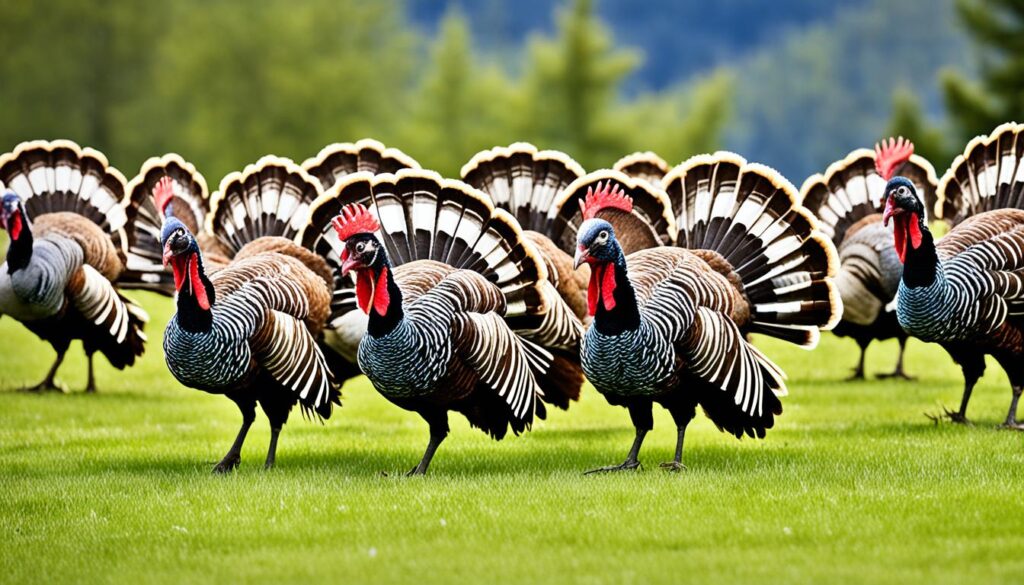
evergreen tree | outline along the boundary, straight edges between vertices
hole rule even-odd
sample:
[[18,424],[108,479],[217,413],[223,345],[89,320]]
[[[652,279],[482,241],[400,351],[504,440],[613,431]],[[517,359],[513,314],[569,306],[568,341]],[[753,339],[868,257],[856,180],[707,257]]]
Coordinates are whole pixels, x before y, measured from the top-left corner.
[[915,147],[915,153],[927,159],[936,168],[936,172],[941,174],[951,161],[953,156],[944,131],[927,120],[920,103],[916,96],[909,89],[901,88],[893,93],[892,113],[885,136],[902,136],[912,141]]
[[1024,0],[957,0],[957,11],[962,23],[981,50],[980,79],[978,83],[973,83],[954,71],[946,71],[942,77],[948,111],[963,144],[973,136],[988,133],[1001,123],[1019,119],[1024,111]]

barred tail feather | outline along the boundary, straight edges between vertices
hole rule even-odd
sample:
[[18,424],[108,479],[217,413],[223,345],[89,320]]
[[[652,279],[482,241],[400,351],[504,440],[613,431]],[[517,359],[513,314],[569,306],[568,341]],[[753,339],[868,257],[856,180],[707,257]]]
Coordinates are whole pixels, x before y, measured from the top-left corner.
[[676,167],[665,178],[666,191],[676,212],[679,245],[691,249],[711,250],[721,255],[740,279],[751,309],[750,330],[811,347],[816,344],[820,330],[833,328],[841,316],[842,304],[832,279],[837,274],[839,263],[835,247],[818,229],[818,223],[809,211],[799,203],[796,188],[777,172],[763,165],[748,162],[734,153],[721,152],[711,155],[698,155]]
[[417,161],[397,148],[390,148],[373,139],[366,138],[354,143],[334,143],[326,146],[315,156],[308,159],[302,163],[302,168],[320,181],[323,190],[328,190],[344,177],[357,172],[369,172],[373,174],[395,173],[402,169],[417,169],[421,168]]
[[36,218],[46,213],[71,212],[86,217],[110,236],[123,261],[129,256],[132,228],[125,198],[126,180],[120,171],[110,165],[103,154],[91,148],[83,148],[70,140],[38,141],[21,142],[13,151],[0,156],[0,187],[14,191],[22,200],[29,217]]
[[139,172],[128,184],[126,197],[128,214],[134,219],[126,271],[117,283],[124,287],[146,289],[172,296],[175,290],[172,272],[163,266],[160,233],[164,218],[163,213],[157,209],[152,196],[153,189],[163,177],[171,178],[174,195],[170,204],[173,215],[184,223],[191,233],[201,236],[205,229],[205,219],[209,209],[209,196],[206,181],[193,165],[177,154],[169,153],[159,157],[150,158],[143,164]]
[[207,231],[216,236],[230,255],[237,254],[245,245],[263,237],[274,236],[293,239],[307,221],[310,207],[322,193],[320,182],[291,160],[275,156],[265,156],[253,165],[248,165],[241,173],[235,172],[224,177],[217,192],[211,197],[211,210],[207,217]]
[[633,178],[614,170],[600,170],[582,176],[565,189],[552,205],[548,216],[551,226],[549,233],[552,240],[563,250],[575,250],[578,226],[584,221],[578,201],[585,199],[588,188],[596,187],[599,183],[619,188],[632,199],[633,209],[631,213],[610,209],[599,212],[597,216],[611,222],[615,227],[617,239],[627,255],[638,250],[675,243],[676,229],[672,205],[664,190],[641,179]]
[[621,158],[613,164],[612,168],[632,177],[641,179],[659,187],[664,177],[670,170],[668,163],[654,152],[647,151],[645,152],[635,152]]
[[567,154],[552,150],[539,150],[531,144],[519,142],[506,147],[497,147],[477,153],[461,169],[462,180],[471,186],[487,194],[494,205],[511,213],[524,228],[548,235],[551,223],[548,217],[548,212],[554,202],[570,184],[584,174],[583,168]]
[[998,209],[1024,209],[1024,166],[1020,163],[1024,155],[1024,124],[1008,123],[998,126],[989,136],[977,136],[969,142],[962,154],[958,155],[939,183],[936,213],[939,217],[947,220],[954,226],[977,214]]
[[527,244],[518,223],[506,212],[493,207],[486,195],[460,181],[444,179],[432,171],[405,169],[397,173],[373,176],[364,172],[346,176],[312,206],[307,223],[298,233],[296,241],[325,259],[335,272],[331,319],[333,323],[356,308],[353,284],[350,279],[340,277],[340,255],[343,247],[330,222],[348,203],[363,203],[373,210],[381,225],[378,235],[386,247],[392,264],[396,266],[418,260],[435,260],[454,267],[476,271],[498,286],[506,298],[508,323],[518,328],[534,328],[540,325],[548,308],[543,295],[547,272],[543,261],[533,246]]
[[[819,221],[820,230],[837,245],[842,242],[848,229],[860,220],[881,211],[886,181],[878,172],[875,166],[876,153],[868,149],[858,149],[830,165],[824,174],[814,174],[806,180],[800,190],[802,205],[809,209]],[[912,180],[923,200],[928,213],[935,207],[938,183],[934,168],[925,158],[913,154],[895,173]]]

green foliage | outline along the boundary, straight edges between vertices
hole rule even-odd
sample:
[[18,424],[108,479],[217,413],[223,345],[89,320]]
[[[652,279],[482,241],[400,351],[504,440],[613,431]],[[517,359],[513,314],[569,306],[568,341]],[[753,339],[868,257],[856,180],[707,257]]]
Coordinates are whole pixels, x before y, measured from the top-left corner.
[[563,148],[590,168],[610,163],[629,150],[665,147],[673,159],[716,145],[728,111],[728,86],[724,76],[635,99],[624,99],[624,80],[640,60],[636,52],[617,47],[587,0],[580,0],[559,15],[556,36],[533,39],[519,60],[499,62],[497,56],[477,53],[464,17],[454,11],[444,21],[436,38],[428,43],[406,23],[402,1],[363,2],[356,0],[265,0],[261,2],[184,0],[159,4],[135,0],[117,2],[61,0],[39,3],[0,0],[0,19],[7,29],[5,59],[0,60],[0,97],[6,109],[0,120],[0,143],[5,151],[24,139],[67,137],[100,149],[130,177],[145,158],[174,150],[196,164],[215,189],[220,177],[270,152],[301,160],[333,141],[353,141],[368,135],[405,150],[429,167],[452,176],[476,150],[525,139],[549,148]]
[[986,134],[1003,122],[1018,120],[1024,110],[1024,0],[957,0],[957,11],[963,25],[980,49],[981,55],[980,80],[974,83],[954,71],[946,71],[942,77],[942,83],[950,116],[963,143],[976,135]]
[[913,92],[906,88],[900,88],[893,94],[892,113],[886,133],[887,136],[902,136],[912,141],[915,147],[915,153],[925,158],[936,168],[936,172],[941,174],[952,160],[953,154],[943,129],[930,123],[923,112],[920,102]]

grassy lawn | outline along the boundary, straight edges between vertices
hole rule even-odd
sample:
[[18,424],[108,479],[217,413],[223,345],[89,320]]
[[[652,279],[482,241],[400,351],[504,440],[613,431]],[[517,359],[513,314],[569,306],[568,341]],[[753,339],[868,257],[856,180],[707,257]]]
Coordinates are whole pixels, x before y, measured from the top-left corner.
[[[172,303],[153,296],[137,295],[151,312],[149,351],[138,367],[119,373],[100,360],[98,396],[84,396],[85,365],[78,346],[58,377],[73,390],[69,395],[27,395],[14,390],[43,376],[53,352],[12,319],[0,319],[0,527],[3,535],[1,582],[310,582],[313,577],[348,583],[405,580],[423,582],[864,582],[1018,582],[1024,574],[1024,434],[996,430],[1011,397],[1006,379],[994,364],[977,388],[969,413],[977,426],[935,425],[922,415],[959,402],[961,374],[939,348],[911,341],[907,367],[919,381],[841,383],[857,357],[855,343],[828,336],[814,353],[759,339],[760,346],[789,373],[791,395],[784,399],[785,412],[765,441],[738,440],[720,433],[701,415],[688,435],[684,474],[666,474],[656,464],[670,458],[675,434],[670,418],[662,411],[640,457],[646,469],[634,474],[582,477],[581,470],[622,460],[633,436],[626,411],[609,406],[592,388],[569,412],[555,412],[527,435],[495,443],[453,415],[453,431],[424,479],[399,476],[417,461],[427,440],[427,426],[416,416],[389,405],[361,378],[343,388],[344,407],[325,425],[303,421],[296,411],[282,435],[276,470],[262,471],[269,428],[261,417],[251,432],[238,473],[218,478],[208,472],[233,439],[240,417],[231,401],[179,386],[164,368],[159,341]],[[868,371],[889,370],[897,347],[891,342],[872,347]]]

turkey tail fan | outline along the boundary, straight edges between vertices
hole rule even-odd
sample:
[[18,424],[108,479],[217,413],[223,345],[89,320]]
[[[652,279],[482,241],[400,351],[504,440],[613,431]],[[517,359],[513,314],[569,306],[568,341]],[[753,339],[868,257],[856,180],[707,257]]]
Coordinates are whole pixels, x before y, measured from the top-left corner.
[[83,148],[70,140],[38,141],[20,143],[13,151],[0,156],[0,188],[10,189],[21,198],[31,220],[48,213],[71,212],[87,218],[109,234],[123,263],[128,259],[132,235],[131,219],[125,197],[127,181],[121,172],[109,164],[105,155],[91,148]]
[[307,224],[296,237],[299,243],[324,258],[336,272],[331,321],[336,324],[341,316],[356,308],[353,282],[340,276],[340,256],[343,246],[330,223],[346,204],[363,203],[379,218],[381,228],[377,234],[387,249],[391,262],[395,267],[418,260],[434,260],[454,267],[478,272],[502,290],[506,300],[506,319],[513,328],[535,328],[540,325],[548,309],[545,297],[546,268],[535,248],[527,243],[517,222],[505,210],[495,209],[486,195],[460,181],[445,179],[432,171],[405,169],[396,174],[372,175],[363,171],[343,178],[313,205]]
[[610,185],[619,188],[632,199],[633,211],[628,213],[615,209],[600,210],[597,216],[610,222],[614,227],[617,239],[627,255],[637,250],[675,243],[676,227],[671,203],[663,188],[613,170],[599,170],[583,176],[572,183],[553,204],[549,212],[551,239],[563,250],[575,250],[577,230],[583,219],[580,203],[584,200],[588,190]]
[[977,136],[969,142],[962,154],[958,155],[939,183],[936,213],[954,226],[977,213],[1006,208],[1024,209],[1024,166],[1020,163],[1024,154],[1024,124],[1006,123],[996,128],[989,136]]
[[[165,177],[170,177],[174,195],[170,204],[173,215],[198,237],[203,237],[205,230],[205,222],[209,209],[209,197],[206,180],[192,165],[177,154],[171,153],[148,159],[127,186],[128,215],[134,217],[133,231],[126,272],[119,281],[123,286],[148,289],[167,295],[173,295],[175,290],[172,272],[163,266],[160,234],[164,218],[163,212],[157,209],[152,194],[158,182]],[[203,246],[204,253],[209,251]]]
[[207,231],[216,236],[232,257],[244,246],[260,237],[277,236],[292,240],[307,222],[310,207],[322,193],[321,183],[290,159],[268,155],[239,172],[230,173],[221,181],[219,190],[211,197],[211,210],[207,217]]
[[662,179],[667,175],[671,168],[668,163],[654,152],[648,151],[644,152],[637,152],[624,156],[614,163],[612,168],[631,177],[642,179],[654,185],[661,186]]
[[301,166],[311,175],[319,180],[324,191],[329,189],[345,176],[362,171],[378,174],[396,173],[403,168],[420,169],[420,165],[415,159],[396,148],[390,148],[373,139],[366,138],[354,143],[334,143],[326,146],[315,156],[304,161]]
[[689,249],[714,251],[726,260],[740,280],[751,309],[751,330],[809,347],[816,345],[820,330],[833,328],[841,316],[842,303],[832,280],[840,266],[835,246],[818,228],[818,223],[809,210],[800,205],[795,187],[777,172],[763,165],[751,163],[731,152],[719,152],[711,155],[698,155],[674,168],[665,178],[664,183],[677,214],[678,245]]
[[[848,154],[844,159],[832,163],[824,174],[814,174],[806,180],[800,190],[803,206],[809,209],[819,221],[820,230],[837,245],[841,243],[848,229],[862,219],[881,212],[887,179],[881,176],[875,167],[876,153],[868,149],[857,149]],[[894,174],[906,177],[913,182],[919,195],[923,195],[925,207],[930,214],[936,203],[938,182],[933,166],[923,157],[913,155],[897,169]]]
[[477,153],[461,169],[462,180],[471,186],[487,194],[494,205],[511,213],[524,229],[549,235],[551,223],[547,214],[553,203],[566,188],[585,173],[582,167],[565,153],[552,150],[539,150],[532,144],[519,142],[506,147],[497,147]]

